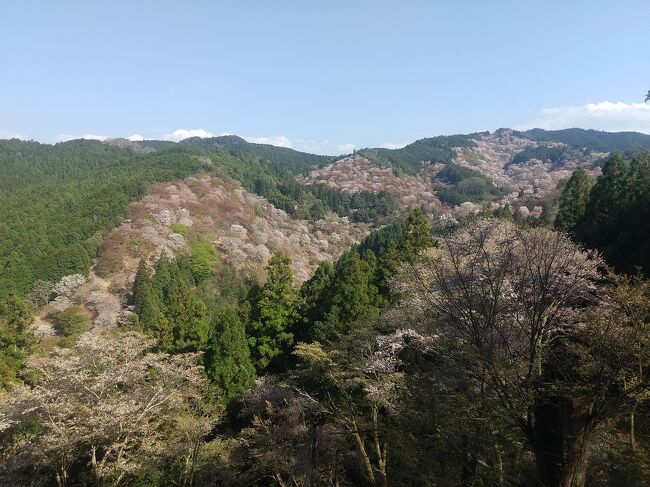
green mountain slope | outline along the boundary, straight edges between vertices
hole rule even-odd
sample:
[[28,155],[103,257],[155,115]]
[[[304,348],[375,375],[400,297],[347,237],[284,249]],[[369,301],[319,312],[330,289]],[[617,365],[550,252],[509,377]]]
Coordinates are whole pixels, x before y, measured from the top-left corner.
[[185,146],[190,146],[197,149],[211,151],[229,151],[245,153],[258,157],[273,164],[280,165],[284,169],[297,174],[306,171],[314,166],[320,167],[332,161],[333,157],[313,154],[297,151],[289,148],[263,144],[251,143],[240,137],[232,135],[207,138],[194,137],[185,139],[178,143],[178,145]]
[[574,148],[586,148],[593,151],[606,152],[621,152],[635,150],[650,149],[650,135],[634,132],[609,132],[593,130],[588,130],[576,128],[556,130],[549,131],[541,129],[533,129],[521,132],[514,132],[515,134],[525,138],[539,142],[558,142],[566,144]]
[[420,170],[422,161],[446,163],[451,161],[454,153],[452,148],[459,147],[474,147],[475,143],[471,139],[471,135],[455,135],[451,136],[442,136],[422,139],[414,142],[402,148],[397,149],[374,148],[358,150],[357,153],[380,165],[389,166],[410,175],[416,175]]

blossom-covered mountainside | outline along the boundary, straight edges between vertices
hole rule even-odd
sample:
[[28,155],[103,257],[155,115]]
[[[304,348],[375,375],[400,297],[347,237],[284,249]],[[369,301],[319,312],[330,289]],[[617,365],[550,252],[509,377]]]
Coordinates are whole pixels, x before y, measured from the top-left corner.
[[650,215],[650,157],[648,136],[584,131],[500,131],[428,138],[398,149],[362,149],[338,159],[248,142],[235,136],[188,139],[179,144],[161,141],[73,141],[52,146],[16,140],[0,142],[0,325],[0,443],[0,485],[271,486],[503,485],[526,486],[647,485],[650,474],[650,334]]
[[49,318],[71,306],[78,306],[91,317],[93,325],[101,328],[117,326],[128,318],[128,299],[139,261],[144,260],[152,267],[161,256],[173,259],[176,255],[191,252],[193,245],[204,243],[214,246],[220,261],[259,279],[266,277],[264,270],[273,253],[279,251],[291,258],[293,274],[298,285],[308,279],[321,261],[334,262],[345,251],[362,240],[369,233],[370,225],[366,223],[351,223],[348,218],[331,213],[322,219],[310,221],[293,218],[261,197],[244,190],[239,182],[206,175],[201,177],[193,177],[154,186],[144,198],[131,204],[128,217],[103,240],[98,256],[86,280],[81,275],[65,277],[59,285],[56,298],[39,311],[39,333],[54,334],[54,327]]
[[[604,160],[611,152],[636,150],[650,148],[650,136],[636,133],[614,134],[603,132],[581,130],[545,131],[537,130],[521,132],[510,129],[499,129],[493,133],[489,132],[444,138],[423,139],[398,150],[380,149],[362,149],[351,155],[309,172],[299,179],[305,184],[324,184],[342,191],[389,191],[405,206],[423,206],[429,209],[436,209],[441,216],[447,218],[487,209],[494,210],[508,205],[515,211],[540,216],[544,196],[556,189],[559,182],[568,179],[577,166],[585,168],[590,175],[597,176]],[[451,183],[437,174],[448,164],[455,164],[474,171]],[[481,190],[479,176],[483,176],[483,183],[491,185],[499,191]]]

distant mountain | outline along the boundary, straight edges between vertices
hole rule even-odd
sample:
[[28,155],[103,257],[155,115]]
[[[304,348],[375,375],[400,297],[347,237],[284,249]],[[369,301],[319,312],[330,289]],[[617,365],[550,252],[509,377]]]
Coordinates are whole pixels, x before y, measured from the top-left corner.
[[628,151],[650,149],[650,135],[637,132],[609,132],[576,128],[549,131],[537,128],[526,131],[515,131],[514,134],[537,142],[556,142],[563,143],[573,148],[583,149],[585,148],[592,151],[607,152],[623,152]]
[[378,164],[391,166],[410,175],[416,175],[421,170],[421,161],[448,163],[453,157],[454,153],[453,148],[460,147],[474,147],[475,143],[470,139],[474,134],[464,135],[441,136],[421,139],[399,149],[372,148],[359,150],[357,153]]
[[288,148],[264,144],[251,143],[238,136],[232,135],[207,138],[194,137],[185,139],[179,142],[178,145],[185,146],[190,146],[197,149],[211,151],[216,150],[221,151],[221,150],[245,153],[252,155],[273,163],[281,165],[283,169],[296,173],[304,172],[314,166],[320,167],[325,165],[333,160],[333,156],[325,156],[307,153],[298,151]]
[[[633,152],[640,150],[650,150],[650,135],[634,132],[608,132],[575,128],[549,131],[538,128],[525,131],[520,131],[504,128],[492,133],[497,136],[506,134],[531,141],[531,145],[512,157],[507,165],[518,164],[531,159],[548,160],[561,166],[563,159],[575,159],[575,150],[587,153]],[[368,148],[356,151],[356,153],[381,166],[387,166],[409,175],[417,175],[421,169],[421,162],[450,163],[454,157],[455,149],[475,147],[478,139],[491,133],[483,132],[463,135],[441,136],[418,140],[400,149]],[[568,146],[563,149],[558,144]]]

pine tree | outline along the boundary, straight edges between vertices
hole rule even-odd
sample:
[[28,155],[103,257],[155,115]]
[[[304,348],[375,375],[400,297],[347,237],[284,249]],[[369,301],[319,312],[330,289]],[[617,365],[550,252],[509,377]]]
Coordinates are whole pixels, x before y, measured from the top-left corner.
[[307,341],[313,339],[311,335],[311,325],[321,319],[324,312],[324,301],[335,274],[334,268],[331,262],[327,261],[321,261],[312,277],[304,283],[300,290],[300,313],[301,319],[298,323],[294,332],[297,341]]
[[144,260],[141,260],[138,267],[134,280],[132,288],[132,302],[134,306],[137,319],[136,325],[148,334],[156,338],[161,349],[168,351],[172,349],[173,339],[172,326],[163,311],[165,307],[161,295],[154,289],[154,278],[151,277]]
[[390,285],[390,279],[394,276],[402,262],[401,255],[395,242],[391,240],[387,245],[386,249],[378,260],[377,268],[376,283],[379,295],[382,300],[382,305],[392,303],[397,297],[393,292]]
[[218,385],[227,400],[234,398],[254,383],[255,373],[245,332],[245,328],[236,311],[231,308],[225,308],[213,319],[211,335],[205,357],[205,367],[209,378]]
[[292,261],[284,255],[278,252],[270,260],[267,266],[267,279],[258,296],[252,304],[252,315],[249,325],[250,342],[257,367],[261,369],[268,367],[272,361],[278,362],[287,357],[294,342],[294,336],[291,331],[297,318],[298,294],[293,285],[293,274],[290,266]]
[[650,171],[650,159],[648,155],[640,154],[629,164],[621,156],[614,154],[603,167],[603,172],[592,189],[584,216],[576,225],[575,236],[586,245],[600,250],[608,262],[619,270],[630,273],[636,273],[640,268],[646,275],[650,275],[650,244],[647,236],[650,229]]
[[195,351],[202,350],[207,340],[209,331],[207,309],[203,301],[196,296],[189,284],[184,278],[172,282],[169,294],[169,303],[166,309],[166,316],[172,326],[173,338],[173,347],[175,351]]
[[145,294],[151,291],[151,278],[144,259],[141,259],[136,272],[132,286],[132,293],[131,302],[134,306],[137,312],[141,307],[145,299]]
[[611,218],[612,214],[625,203],[629,186],[630,165],[618,154],[614,154],[606,163],[603,168],[601,176],[598,179],[592,191],[589,202],[589,207],[585,214],[585,221],[590,222],[605,221]]
[[591,189],[591,182],[587,173],[583,168],[579,167],[573,173],[563,190],[561,197],[560,207],[554,223],[555,228],[562,231],[572,231],[577,223],[584,216],[589,198],[589,194]]
[[402,255],[403,260],[407,262],[412,262],[417,259],[418,255],[424,250],[434,245],[431,233],[431,225],[425,213],[420,209],[415,209],[406,221],[403,236],[399,250]]
[[32,327],[33,323],[32,311],[27,302],[20,298],[15,293],[11,293],[5,298],[0,298],[0,389],[4,388],[8,382],[15,380],[17,372],[23,364],[36,340]]
[[355,249],[339,262],[335,281],[329,302],[333,306],[337,306],[340,311],[338,321],[348,328],[354,320],[361,316],[370,315],[377,313],[376,301],[377,295],[376,289],[373,284],[374,273],[376,265],[376,260],[370,259],[367,251],[363,260]]

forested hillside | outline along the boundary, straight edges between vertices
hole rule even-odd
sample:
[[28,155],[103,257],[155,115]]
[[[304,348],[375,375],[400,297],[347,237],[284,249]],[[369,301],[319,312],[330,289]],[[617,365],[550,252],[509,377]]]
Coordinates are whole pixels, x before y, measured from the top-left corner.
[[175,150],[164,153],[140,154],[96,141],[73,141],[52,146],[32,142],[0,141],[0,165],[3,175],[0,185],[0,267],[3,271],[0,277],[0,295],[12,290],[25,295],[37,280],[58,281],[62,276],[78,273],[86,274],[106,231],[119,223],[126,215],[128,202],[142,196],[153,182],[171,180],[213,168],[209,162],[200,160],[191,153]]
[[410,175],[414,175],[420,172],[422,161],[445,163],[451,161],[454,153],[453,149],[459,147],[472,147],[475,145],[470,136],[460,135],[442,136],[422,139],[407,145],[399,149],[388,149],[380,148],[359,150],[358,153],[372,161],[382,165],[388,165],[398,170]]
[[650,158],[648,153],[637,155],[632,161],[626,161],[619,155],[615,155],[608,159],[603,168],[601,176],[594,182],[590,182],[584,172],[576,171],[568,182],[563,191],[559,214],[555,224],[560,228],[572,232],[575,237],[589,247],[599,249],[608,262],[619,270],[632,274],[639,272],[650,278]]
[[[338,160],[249,143],[235,136],[187,140],[182,143],[73,141],[53,146],[14,140],[0,142],[0,166],[7,175],[0,187],[0,485],[31,486],[326,486],[646,486],[650,473],[650,160],[647,154],[602,156],[614,146],[579,147],[567,139],[544,141],[505,131],[425,139],[397,151],[364,152]],[[51,335],[35,335],[35,324],[51,323]],[[526,204],[539,207],[539,213],[522,211]],[[409,198],[405,188],[423,189]]]
[[534,129],[522,132],[518,132],[519,135],[532,140],[540,142],[551,142],[562,143],[574,148],[580,149],[587,148],[594,151],[605,152],[621,152],[639,150],[646,150],[650,149],[650,135],[634,132],[619,132],[613,133],[602,131],[573,128],[574,129],[550,130]]
[[[128,203],[144,195],[152,183],[173,180],[208,171],[239,180],[247,190],[265,197],[278,207],[299,218],[318,219],[330,211],[362,221],[379,221],[395,210],[395,202],[390,195],[364,192],[352,195],[320,186],[304,187],[296,182],[293,172],[329,160],[325,157],[243,142],[244,147],[252,150],[224,150],[223,143],[215,149],[209,143],[205,148],[195,139],[183,144],[163,145],[161,150],[147,152],[96,141],[79,140],[52,145],[14,140],[0,141],[0,165],[4,176],[0,182],[0,266],[3,270],[0,280],[0,294],[14,291],[25,296],[38,280],[57,282],[63,276],[77,273],[86,274],[104,236],[127,216]],[[281,162],[288,153],[289,159],[286,166]]]

